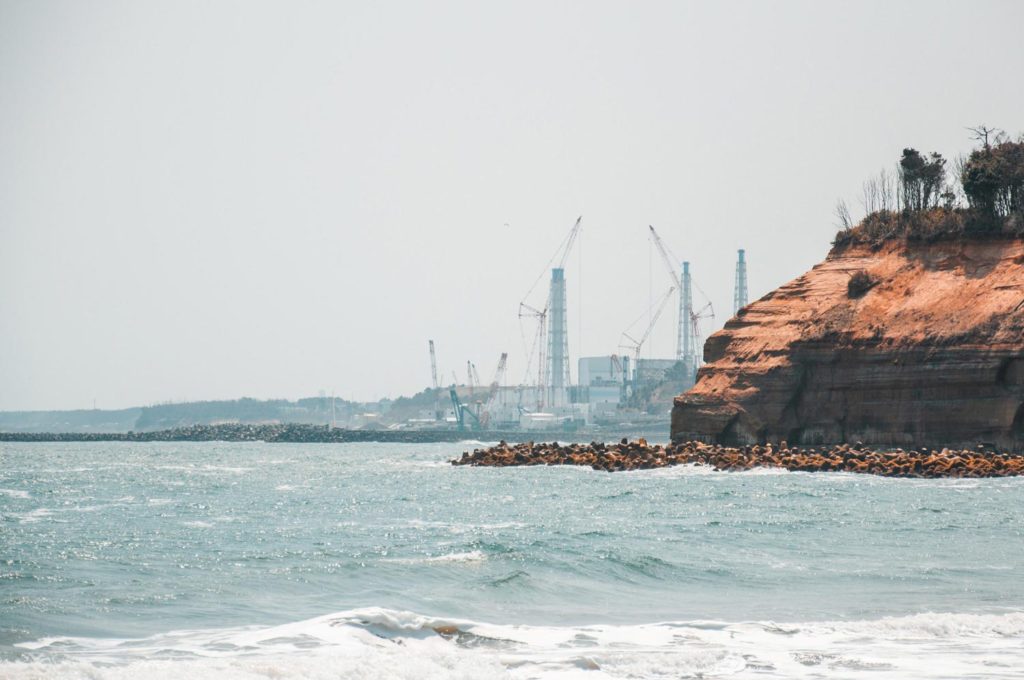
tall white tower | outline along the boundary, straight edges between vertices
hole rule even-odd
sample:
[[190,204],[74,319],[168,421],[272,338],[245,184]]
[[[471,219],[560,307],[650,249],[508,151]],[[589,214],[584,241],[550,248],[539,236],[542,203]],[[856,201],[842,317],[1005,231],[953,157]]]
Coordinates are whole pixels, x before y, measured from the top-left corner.
[[549,300],[548,361],[548,383],[550,392],[548,402],[552,406],[564,406],[567,402],[567,390],[570,382],[566,310],[567,305],[564,272],[564,268],[553,268],[550,285]]
[[736,267],[734,293],[733,316],[748,303],[747,274],[745,256],[745,249],[738,249],[738,259]]
[[685,375],[692,376],[697,369],[695,341],[694,343],[692,318],[693,314],[690,266],[690,262],[682,262],[679,322],[679,347],[678,358],[684,363]]

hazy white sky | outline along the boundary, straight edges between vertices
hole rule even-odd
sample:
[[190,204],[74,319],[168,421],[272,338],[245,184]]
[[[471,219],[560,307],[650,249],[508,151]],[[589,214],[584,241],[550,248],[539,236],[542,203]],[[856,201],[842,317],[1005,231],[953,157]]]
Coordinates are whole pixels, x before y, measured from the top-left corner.
[[[905,144],[953,155],[970,147],[966,126],[983,122],[1017,132],[1024,128],[1024,2],[570,2],[448,3],[61,2],[0,0],[0,409],[119,407],[167,400],[307,396],[323,391],[361,400],[412,393],[430,383],[427,339],[436,339],[441,371],[464,378],[468,358],[488,381],[501,351],[510,351],[510,380],[521,380],[526,362],[516,307],[578,215],[584,215],[581,250],[568,264],[571,354],[617,352],[621,333],[669,284],[647,238],[647,223],[655,225],[714,301],[720,327],[731,310],[735,249],[747,248],[751,299],[800,274],[824,256],[833,232],[832,206],[840,194],[853,201],[864,178],[894,161]],[[652,356],[670,356],[675,344],[671,309],[651,341]]]

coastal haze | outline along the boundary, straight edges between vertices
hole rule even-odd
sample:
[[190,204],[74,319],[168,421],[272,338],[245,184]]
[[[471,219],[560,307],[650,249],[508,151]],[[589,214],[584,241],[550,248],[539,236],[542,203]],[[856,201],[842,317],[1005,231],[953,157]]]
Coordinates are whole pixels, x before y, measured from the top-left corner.
[[1024,155],[1021,2],[445,4],[0,2],[0,679],[86,678],[654,680],[658,679],[1019,680],[1024,663]]
[[[715,328],[730,315],[736,249],[747,249],[752,300],[819,262],[834,233],[832,207],[838,195],[854,202],[862,181],[908,145],[952,157],[973,145],[965,127],[984,123],[1017,130],[1024,94],[1008,73],[1021,63],[1019,29],[1024,13],[1018,3],[677,3],[484,6],[441,4],[360,8],[329,5],[6,2],[0,9],[0,410],[126,408],[173,400],[306,397],[322,392],[360,401],[415,393],[431,382],[425,341],[435,338],[444,383],[470,359],[489,377],[501,351],[510,352],[508,383],[524,379],[526,349],[516,309],[577,217],[584,215],[579,247],[566,264],[570,356],[619,353],[620,334],[669,284],[645,231],[652,223],[678,255],[693,262],[694,279],[715,305]],[[675,334],[670,312],[656,329],[644,356],[671,356]]]

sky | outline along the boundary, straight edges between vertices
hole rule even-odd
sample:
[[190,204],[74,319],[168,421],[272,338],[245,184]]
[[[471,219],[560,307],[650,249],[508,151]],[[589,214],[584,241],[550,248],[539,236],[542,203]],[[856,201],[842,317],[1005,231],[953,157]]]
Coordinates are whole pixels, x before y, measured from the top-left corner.
[[[583,217],[579,243],[566,262],[570,356],[621,354],[622,331],[643,332],[650,306],[672,283],[647,235],[650,223],[691,270],[716,311],[705,336],[731,316],[736,249],[746,248],[752,300],[806,271],[825,256],[835,231],[834,202],[843,196],[857,217],[861,181],[895,162],[906,145],[955,157],[973,145],[967,127],[981,123],[1023,133],[1024,3],[1016,2],[287,2],[76,2],[0,0],[0,410],[114,408],[181,400],[306,397],[322,393],[363,401],[414,393],[431,384],[428,339],[435,340],[443,383],[464,379],[468,359],[489,383],[501,351],[509,352],[508,384],[524,381],[533,327],[516,314],[538,276],[542,279],[526,302],[543,307],[548,264],[578,215]],[[642,352],[646,358],[674,355],[675,311],[668,308]]]

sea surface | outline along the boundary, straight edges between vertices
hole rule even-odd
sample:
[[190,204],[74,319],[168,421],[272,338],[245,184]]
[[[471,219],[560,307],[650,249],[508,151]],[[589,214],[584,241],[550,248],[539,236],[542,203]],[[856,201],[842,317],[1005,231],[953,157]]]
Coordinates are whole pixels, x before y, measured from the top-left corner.
[[482,444],[73,443],[0,445],[0,678],[362,678],[915,678],[1022,678],[1024,670],[1024,479],[906,480],[839,473],[717,472],[699,466],[612,474],[577,467],[475,468],[449,466],[447,460]]

